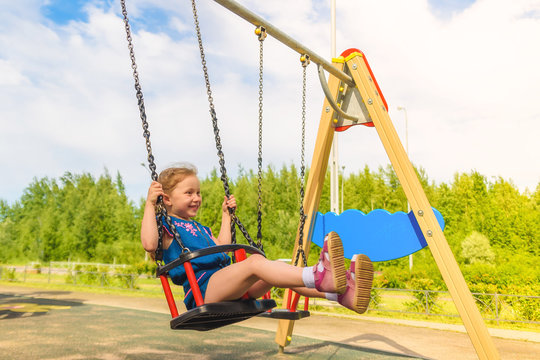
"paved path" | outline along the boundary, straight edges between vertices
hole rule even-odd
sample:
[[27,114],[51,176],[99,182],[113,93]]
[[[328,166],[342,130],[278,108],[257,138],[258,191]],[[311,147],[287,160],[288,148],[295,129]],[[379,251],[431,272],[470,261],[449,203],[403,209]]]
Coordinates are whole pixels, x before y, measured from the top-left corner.
[[[277,323],[273,319],[254,318],[236,325],[209,332],[172,331],[168,328],[169,312],[164,299],[64,291],[55,291],[17,286],[0,286],[0,359],[88,359],[161,359],[178,358],[179,353],[191,359],[248,359],[256,357],[285,359],[387,359],[408,358],[431,359],[476,359],[476,353],[462,326],[375,318],[366,316],[336,317],[317,313],[296,323],[292,344],[286,348],[286,355],[277,355],[277,345],[273,342]],[[540,359],[540,333],[493,329],[489,330],[503,359]]]

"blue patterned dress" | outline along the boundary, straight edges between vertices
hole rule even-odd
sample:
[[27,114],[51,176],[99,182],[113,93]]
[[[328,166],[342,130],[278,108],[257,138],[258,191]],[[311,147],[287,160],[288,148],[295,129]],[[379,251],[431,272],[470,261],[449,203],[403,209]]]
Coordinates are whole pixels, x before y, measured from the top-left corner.
[[[211,229],[202,225],[196,221],[189,221],[170,216],[172,222],[179,234],[183,244],[192,251],[201,249],[216,245],[212,237]],[[204,300],[204,298],[209,279],[214,273],[230,264],[231,260],[229,256],[224,253],[217,253],[190,260],[192,266]],[[197,307],[183,265],[170,269],[169,274],[174,284],[183,286],[185,295],[184,302],[188,310]],[[174,239],[168,249],[163,249],[163,262],[168,263],[178,258],[182,252],[180,246]],[[164,219],[163,220],[164,230],[171,236],[173,236],[169,228]]]

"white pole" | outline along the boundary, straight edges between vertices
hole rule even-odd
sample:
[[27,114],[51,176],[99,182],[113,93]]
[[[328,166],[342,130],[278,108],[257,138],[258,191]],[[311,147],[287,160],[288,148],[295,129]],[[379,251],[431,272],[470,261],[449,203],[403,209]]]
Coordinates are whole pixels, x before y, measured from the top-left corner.
[[[405,137],[406,149],[407,157],[409,157],[409,152],[408,131],[408,117],[406,108],[402,106],[398,106],[396,110],[401,110],[404,112],[405,118],[405,133],[406,131]],[[413,256],[411,253],[409,256],[409,266],[410,270],[412,270],[413,264]],[[410,204],[408,200],[407,202],[407,213],[411,212],[410,211]],[[409,160],[410,162],[410,157]]]
[[[334,132],[334,136],[330,154],[330,210],[338,215],[339,212],[339,168],[338,145],[338,134]],[[332,58],[336,58],[336,0],[331,0],[331,54]]]
[[332,58],[336,58],[336,0],[331,0],[331,54]]
[[343,213],[344,209],[344,174],[345,166],[342,166],[341,181],[341,213]]

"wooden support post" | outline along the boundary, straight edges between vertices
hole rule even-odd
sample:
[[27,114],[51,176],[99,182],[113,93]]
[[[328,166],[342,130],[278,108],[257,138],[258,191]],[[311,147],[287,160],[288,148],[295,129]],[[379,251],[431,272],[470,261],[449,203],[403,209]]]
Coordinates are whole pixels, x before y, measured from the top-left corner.
[[[500,356],[489,334],[473,298],[435,216],[414,169],[390,119],[384,99],[364,56],[359,52],[349,52],[342,64],[339,60],[333,65],[342,72],[346,65],[366,107],[381,140],[425,238],[461,317],[473,345],[480,359],[500,359]],[[304,205],[307,216],[304,232],[307,236],[304,242],[304,251],[308,254],[311,241],[314,219],[319,203],[327,168],[329,155],[334,133],[332,124],[334,112],[331,110],[329,102],[325,99],[306,190]],[[294,320],[280,320],[275,340],[281,351],[289,344],[294,326]],[[327,83],[333,98],[337,99],[341,82],[331,74]],[[294,258],[298,244],[298,233],[292,257]]]
[[348,68],[366,106],[380,138],[388,155],[421,229],[426,239],[431,252],[447,286],[479,358],[484,359],[499,359],[500,356],[490,336],[479,311],[444,235],[436,219],[431,206],[424,192],[419,180],[393,125],[391,121],[379,90],[362,53],[354,52],[345,59]]
[[[308,257],[315,218],[317,212],[321,196],[334,134],[334,129],[332,126],[332,120],[333,111],[325,98],[321,117],[308,179],[306,186],[304,202],[304,210],[307,217],[304,228],[303,250]],[[280,320],[275,338],[275,342],[279,345],[281,349],[289,344],[294,326],[294,320]],[[332,75],[329,75],[328,86],[335,99],[337,98],[340,81]],[[298,230],[293,251],[293,262],[296,255],[299,237],[299,232]],[[335,63],[334,66],[340,70],[344,68],[344,63]],[[287,289],[284,295],[284,299],[286,299],[290,290]],[[304,266],[301,262],[297,266]],[[286,307],[286,301],[282,307]]]

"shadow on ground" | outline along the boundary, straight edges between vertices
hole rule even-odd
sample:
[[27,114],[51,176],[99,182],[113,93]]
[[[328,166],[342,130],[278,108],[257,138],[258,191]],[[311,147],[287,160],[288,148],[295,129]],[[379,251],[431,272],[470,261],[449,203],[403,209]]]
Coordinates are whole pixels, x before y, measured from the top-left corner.
[[[45,315],[52,310],[68,309],[72,307],[82,306],[81,302],[74,301],[43,298],[44,294],[46,296],[48,292],[41,292],[38,294],[30,294],[25,296],[17,295],[0,294],[0,320],[4,320],[25,317],[37,317]],[[60,292],[52,292],[51,293],[57,294]],[[67,294],[70,292],[63,292]]]
[[178,359],[179,357],[191,359],[251,359],[255,358],[296,359],[374,359],[423,358],[400,355],[366,348],[346,343],[356,341],[361,337],[372,336],[368,334],[348,339],[343,343],[316,340],[299,336],[295,337],[294,346],[286,347],[286,354],[278,354],[273,332],[237,326],[229,326],[209,332],[175,331],[169,329],[169,316],[163,314],[105,306],[90,305],[74,300],[59,300],[47,298],[47,291],[34,294],[18,295],[0,294],[0,346],[3,350],[0,354],[0,359],[36,358],[45,359],[69,359],[82,358],[105,359]]
[[[377,358],[374,356],[382,356],[382,358],[386,358],[391,355],[392,358],[417,359],[429,359],[399,344],[395,341],[384,336],[376,334],[364,334],[346,339],[339,343],[338,342],[326,341],[313,345],[299,347],[299,346],[294,347],[287,351],[287,353],[301,354],[305,352],[308,353],[317,348],[331,347],[338,348],[347,349],[355,351],[359,351],[367,354],[371,354],[372,358]],[[384,343],[397,350],[401,351],[404,354],[396,354],[367,348],[352,344],[359,341],[376,341]],[[410,354],[412,355],[405,355],[405,353]]]

